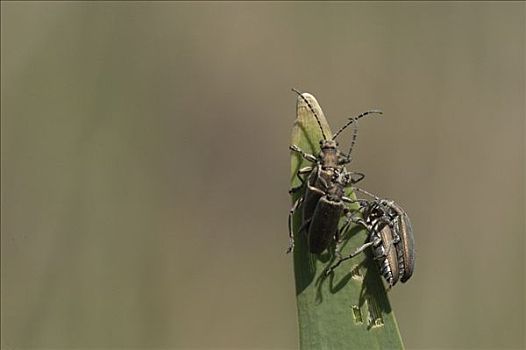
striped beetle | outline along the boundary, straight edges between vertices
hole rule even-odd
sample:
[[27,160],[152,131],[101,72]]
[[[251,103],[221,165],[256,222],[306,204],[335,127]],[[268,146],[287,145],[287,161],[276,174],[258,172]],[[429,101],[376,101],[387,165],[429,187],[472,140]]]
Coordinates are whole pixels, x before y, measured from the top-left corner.
[[365,194],[375,200],[359,200],[363,218],[357,218],[349,213],[346,225],[347,226],[352,222],[356,223],[366,228],[369,234],[367,242],[347,257],[342,257],[331,267],[326,271],[327,275],[344,261],[352,258],[362,252],[371,245],[373,249],[373,256],[379,265],[380,271],[390,288],[396,284],[398,280],[404,283],[412,276],[415,264],[415,256],[414,237],[410,220],[407,214],[398,204],[393,201],[380,198],[360,188],[355,188],[355,190]]

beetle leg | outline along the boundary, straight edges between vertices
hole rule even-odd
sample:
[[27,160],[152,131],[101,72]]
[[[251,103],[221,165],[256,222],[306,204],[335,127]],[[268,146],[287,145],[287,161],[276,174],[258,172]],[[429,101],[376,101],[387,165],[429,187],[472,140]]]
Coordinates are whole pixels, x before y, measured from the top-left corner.
[[[365,174],[360,172],[352,172],[352,171],[348,173],[351,175],[350,182],[344,187],[348,187],[353,185],[359,182],[365,178]],[[352,175],[356,175],[360,178],[356,179],[353,179]]]
[[339,234],[341,237],[347,231],[351,223],[357,223],[358,218],[356,216],[352,215],[351,211],[347,208],[344,208],[344,214],[347,216],[345,224],[341,227]]
[[300,153],[302,157],[308,161],[313,162],[317,162],[317,157],[311,154],[309,154],[300,149],[297,145],[293,145],[289,146],[289,149],[295,152]]
[[356,201],[348,197],[344,196],[343,195],[341,199],[343,199],[341,200],[347,203],[355,203]]
[[373,245],[373,242],[367,242],[357,249],[352,253],[346,257],[340,257],[338,261],[332,266],[328,269],[325,271],[326,275],[328,275],[334,271],[341,263],[352,258],[356,256],[372,245]]
[[299,179],[301,183],[299,186],[291,188],[289,191],[289,194],[291,194],[295,193],[303,187],[306,180],[299,175],[304,175],[309,173],[314,169],[310,166],[308,166],[298,170],[298,171],[296,174],[297,178]]
[[342,201],[343,201],[350,204],[356,203],[360,203],[364,200],[358,199],[355,200],[350,198],[346,196],[342,196]]
[[[297,173],[297,176],[306,174],[310,173],[313,169],[313,167],[311,166],[306,166],[306,167],[299,169]],[[299,179],[304,181],[304,179],[301,178]]]
[[[359,203],[361,207],[362,207],[369,203],[370,202],[364,199],[356,198],[358,199],[353,199],[349,197],[345,196],[342,196],[342,201],[343,201],[350,204]],[[346,208],[346,210],[350,210],[348,209]]]
[[317,178],[322,184],[325,189],[329,188],[329,184],[326,179],[322,176],[321,175],[321,168],[322,167],[318,166],[317,174]]
[[292,225],[293,221],[293,216],[295,212],[298,207],[303,201],[303,197],[299,197],[294,203],[289,212],[288,220],[289,236],[289,246],[287,250],[287,254],[293,251],[294,247],[294,237]]
[[363,244],[350,254],[348,256],[344,257],[339,256],[339,258],[337,262],[325,271],[325,274],[328,275],[336,269],[341,263],[345,261],[353,258],[371,246],[376,246],[382,242],[378,237],[371,236],[374,231],[375,233],[376,225],[374,227],[366,222],[361,218],[355,216],[351,214],[349,210],[347,210],[347,221],[342,228],[348,226],[351,222],[359,225],[364,227],[370,234],[368,242]]
[[296,187],[292,187],[294,188],[289,189],[288,193],[291,194],[293,194],[299,191],[303,186],[303,184]]
[[355,223],[360,225],[366,229],[369,233],[374,232],[373,229],[372,225],[369,224],[365,222],[362,218],[358,218],[355,222],[354,220]]
[[348,229],[352,221],[349,218],[346,223],[339,229],[335,235],[336,246],[335,249],[335,255],[341,260],[342,256],[340,251],[343,240],[342,238],[345,233]]
[[[341,239],[347,231],[352,223],[361,224],[365,224],[362,219],[353,215],[352,214],[350,209],[346,208],[344,208],[344,214],[347,216],[345,224],[341,227],[337,234],[335,253],[341,261],[343,258],[340,251],[341,247],[341,243],[343,242],[343,239]],[[350,200],[354,203],[356,201]]]
[[309,184],[307,184],[309,190],[310,190],[317,193],[321,194],[322,196],[325,195],[325,192],[316,187],[312,186]]
[[336,232],[334,237],[336,242],[335,250],[335,254],[339,259],[343,258],[340,251],[343,240],[342,238],[349,228],[352,221],[352,215],[348,215],[349,211],[348,208],[344,207],[344,214],[347,215],[347,220],[343,226],[339,229]]

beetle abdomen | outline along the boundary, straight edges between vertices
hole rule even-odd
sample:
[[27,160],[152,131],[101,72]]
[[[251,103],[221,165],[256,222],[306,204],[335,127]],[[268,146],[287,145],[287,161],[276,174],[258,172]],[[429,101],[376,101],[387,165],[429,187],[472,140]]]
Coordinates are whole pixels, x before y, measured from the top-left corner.
[[402,271],[401,281],[405,282],[412,276],[414,269],[415,261],[415,257],[414,236],[412,230],[412,226],[408,216],[404,213],[401,217],[399,224],[399,231],[400,241],[397,248]]
[[314,168],[307,178],[307,183],[306,190],[304,196],[303,212],[303,216],[302,220],[305,222],[312,218],[317,205],[321,197],[324,196],[327,189],[328,184],[331,183],[331,178],[333,171],[322,170],[318,167]]
[[400,274],[397,250],[394,243],[393,233],[389,225],[386,224],[378,233],[382,243],[374,251],[375,259],[377,259],[382,274],[390,286],[394,286],[398,280]]
[[339,221],[343,213],[343,209],[344,205],[343,202],[337,201],[332,201],[325,197],[321,197],[314,211],[310,225],[308,235],[310,252],[314,254],[320,254],[328,247],[335,234],[337,233]]

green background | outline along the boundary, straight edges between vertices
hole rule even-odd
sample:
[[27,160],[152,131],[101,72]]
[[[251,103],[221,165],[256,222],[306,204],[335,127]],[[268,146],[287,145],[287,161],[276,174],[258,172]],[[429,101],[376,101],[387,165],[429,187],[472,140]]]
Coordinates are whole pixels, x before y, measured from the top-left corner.
[[[406,348],[524,348],[525,310],[525,166],[525,3],[502,3],[228,3],[142,3],[20,3],[1,3],[1,215],[2,348],[297,348],[296,311],[291,256],[286,257],[290,134],[295,115],[296,96],[290,91],[291,86],[315,94],[334,130],[350,116],[371,108],[382,108],[385,116],[361,121],[353,169],[367,173],[364,188],[399,201],[412,218],[417,244],[417,263],[413,279],[389,292]],[[348,145],[349,133],[340,142]]]

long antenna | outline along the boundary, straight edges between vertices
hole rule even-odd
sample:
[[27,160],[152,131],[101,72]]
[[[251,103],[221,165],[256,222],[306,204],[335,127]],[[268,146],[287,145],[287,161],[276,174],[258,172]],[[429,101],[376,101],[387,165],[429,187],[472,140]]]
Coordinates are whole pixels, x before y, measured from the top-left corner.
[[354,123],[353,135],[351,144],[348,154],[347,152],[347,156],[350,156],[352,152],[354,146],[356,142],[358,130],[357,123],[359,119],[369,114],[382,114],[384,113],[380,110],[370,110],[363,113],[358,116],[349,118],[351,120],[346,124],[333,136],[333,140],[335,140],[338,135],[349,126]]
[[373,198],[378,201],[379,200],[381,200],[381,198],[380,198],[374,194],[371,193],[361,188],[355,187],[353,187],[354,190],[362,193],[372,198]]
[[323,129],[319,118],[317,114],[312,106],[308,100],[303,96],[301,92],[300,92],[294,88],[292,88],[292,92],[293,91],[299,95],[304,101],[307,105],[315,117],[320,129],[324,140],[328,140],[327,139]]
[[350,121],[338,130],[335,134],[332,139],[335,140],[338,135],[350,125],[353,123],[357,122],[357,120],[369,114],[382,114],[384,113],[380,110],[371,110],[364,112],[358,116],[349,118]]

